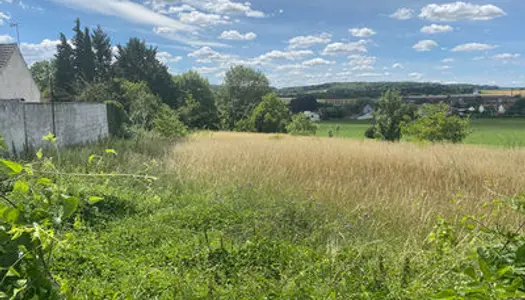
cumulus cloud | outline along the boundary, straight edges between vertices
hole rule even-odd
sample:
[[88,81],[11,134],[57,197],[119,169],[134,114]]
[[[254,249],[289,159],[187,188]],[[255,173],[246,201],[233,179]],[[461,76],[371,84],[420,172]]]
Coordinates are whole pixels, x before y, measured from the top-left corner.
[[348,65],[353,66],[358,66],[369,65],[367,66],[373,65],[376,63],[377,59],[378,58],[373,56],[355,55],[351,55],[350,57],[349,55],[350,62],[349,60]]
[[433,49],[438,46],[438,43],[432,40],[421,40],[412,47],[414,49],[419,52],[431,51]]
[[309,67],[323,65],[328,65],[336,63],[333,61],[326,60],[322,58],[315,58],[313,59],[302,62],[302,65],[305,66]]
[[451,63],[455,61],[455,59],[451,58],[446,58],[441,61],[444,63]]
[[53,58],[56,52],[56,46],[61,42],[58,40],[53,40],[45,39],[39,43],[27,43],[25,42],[21,43],[20,48],[26,62],[26,63],[30,65],[36,62],[44,60],[49,60]]
[[391,18],[399,20],[407,20],[412,18],[414,13],[414,11],[413,9],[405,8],[400,8],[392,14],[390,16]]
[[434,34],[450,32],[454,30],[454,29],[452,26],[448,25],[443,25],[433,24],[431,25],[430,25],[422,27],[420,31],[423,33],[430,34]]
[[498,45],[485,44],[481,43],[465,43],[467,44],[462,44],[455,47],[450,51],[455,52],[467,52],[482,51],[486,51],[495,49],[499,47]]
[[393,69],[404,69],[404,66],[400,63],[394,63],[392,66]]
[[365,27],[366,28],[355,28],[349,29],[349,31],[353,36],[358,37],[369,37],[374,35],[377,33],[373,30]]
[[367,43],[365,40],[361,40],[357,42],[345,43],[340,43],[340,42],[327,45],[322,52],[323,55],[333,56],[340,55],[346,55],[354,53],[367,53],[367,46],[366,48]]
[[14,40],[11,36],[7,35],[0,35],[0,43],[10,43],[14,41]]
[[165,64],[175,63],[181,61],[183,57],[179,56],[175,56],[168,52],[158,52],[156,57],[157,57],[158,60]]
[[292,49],[306,49],[318,44],[326,44],[330,42],[332,37],[332,35],[328,33],[322,33],[318,35],[299,36],[293,37],[293,38],[289,40],[289,48]]
[[204,13],[197,11],[192,11],[188,13],[180,13],[179,18],[183,23],[206,27],[222,24],[230,24],[231,22],[228,17],[214,14],[210,14]]
[[184,3],[202,10],[210,12],[219,14],[232,15],[244,15],[248,17],[260,18],[266,15],[261,11],[256,10],[252,9],[250,2],[237,2],[229,0],[180,0]]
[[258,57],[257,59],[261,61],[283,60],[298,60],[312,55],[314,53],[310,50],[297,50],[285,51],[273,50],[271,51]]
[[7,14],[0,11],[0,25],[3,25],[4,23],[4,21],[10,20],[10,16],[7,15]]
[[517,53],[500,53],[502,54],[497,54],[493,56],[493,59],[498,60],[503,60],[505,61],[517,59],[521,57],[521,54]]
[[232,30],[228,31],[223,31],[221,35],[219,37],[220,39],[229,40],[235,40],[239,41],[244,40],[254,40],[257,36],[255,33],[251,32],[245,33],[247,34],[242,34],[239,32],[235,30]]
[[223,61],[232,58],[230,55],[220,53],[207,46],[205,46],[188,54],[188,57],[194,58],[197,62],[202,63],[207,63],[217,61]]
[[475,4],[458,1],[457,2],[442,4],[429,4],[422,9],[419,18],[435,21],[449,22],[454,21],[465,20],[484,21],[507,15],[501,8],[491,4],[483,5],[475,5]]

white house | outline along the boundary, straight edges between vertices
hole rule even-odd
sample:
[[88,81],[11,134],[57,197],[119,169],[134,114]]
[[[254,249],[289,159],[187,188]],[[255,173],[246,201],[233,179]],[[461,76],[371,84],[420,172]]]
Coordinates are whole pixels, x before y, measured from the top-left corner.
[[322,119],[320,119],[320,115],[318,113],[307,111],[304,112],[304,113],[306,117],[307,117],[312,121],[318,122]]
[[374,110],[372,106],[369,104],[367,104],[364,108],[361,115],[356,119],[359,120],[369,120],[373,119],[373,114]]
[[0,100],[20,100],[28,102],[41,102],[41,95],[38,87],[35,82],[29,69],[17,45],[18,44],[0,44]]

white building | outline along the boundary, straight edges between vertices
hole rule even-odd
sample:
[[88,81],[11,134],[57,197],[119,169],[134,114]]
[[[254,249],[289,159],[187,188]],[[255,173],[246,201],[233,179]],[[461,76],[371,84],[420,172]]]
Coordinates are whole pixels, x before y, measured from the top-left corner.
[[321,120],[320,117],[321,116],[317,113],[308,111],[305,111],[304,113],[306,117],[308,117],[311,121],[318,122]]
[[0,44],[0,100],[20,100],[28,102],[41,102],[41,95],[38,87],[35,82],[29,69],[17,45],[18,44]]

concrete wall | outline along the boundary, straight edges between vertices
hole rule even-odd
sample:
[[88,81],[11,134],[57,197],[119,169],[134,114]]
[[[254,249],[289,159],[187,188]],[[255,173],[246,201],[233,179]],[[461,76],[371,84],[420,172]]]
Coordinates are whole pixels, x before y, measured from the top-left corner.
[[0,133],[4,138],[12,154],[20,154],[26,147],[37,148],[47,144],[41,139],[50,133],[55,133],[58,145],[63,146],[74,145],[94,142],[109,135],[107,113],[106,104],[71,103],[26,103],[14,101],[0,101]]
[[25,99],[26,102],[41,102],[41,95],[39,89],[34,80],[23,58],[18,50],[15,50],[7,64],[2,70],[0,74],[0,99]]

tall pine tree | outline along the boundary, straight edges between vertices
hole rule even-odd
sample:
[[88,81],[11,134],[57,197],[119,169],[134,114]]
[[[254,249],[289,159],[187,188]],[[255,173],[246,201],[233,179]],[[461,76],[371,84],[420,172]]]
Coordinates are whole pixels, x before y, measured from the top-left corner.
[[84,45],[83,43],[84,48],[83,55],[84,56],[80,58],[83,76],[85,83],[93,83],[95,75],[95,56],[93,51],[91,38],[88,26],[86,27],[83,35],[84,39]]
[[76,86],[74,63],[74,52],[65,35],[61,32],[60,37],[60,43],[57,47],[56,59],[55,88],[55,94],[52,100],[61,102],[72,101],[75,94],[75,84]]
[[83,62],[85,50],[84,39],[84,33],[81,28],[80,20],[78,17],[75,21],[75,25],[73,29],[74,33],[75,33],[72,39],[72,43],[74,48],[74,59],[73,63],[75,72],[75,76],[78,82],[84,82],[84,72],[83,68],[84,62]]
[[92,44],[94,51],[95,58],[94,62],[95,66],[95,82],[102,82],[107,80],[110,76],[111,65],[113,56],[111,46],[111,41],[107,34],[104,31],[99,25],[92,35]]

